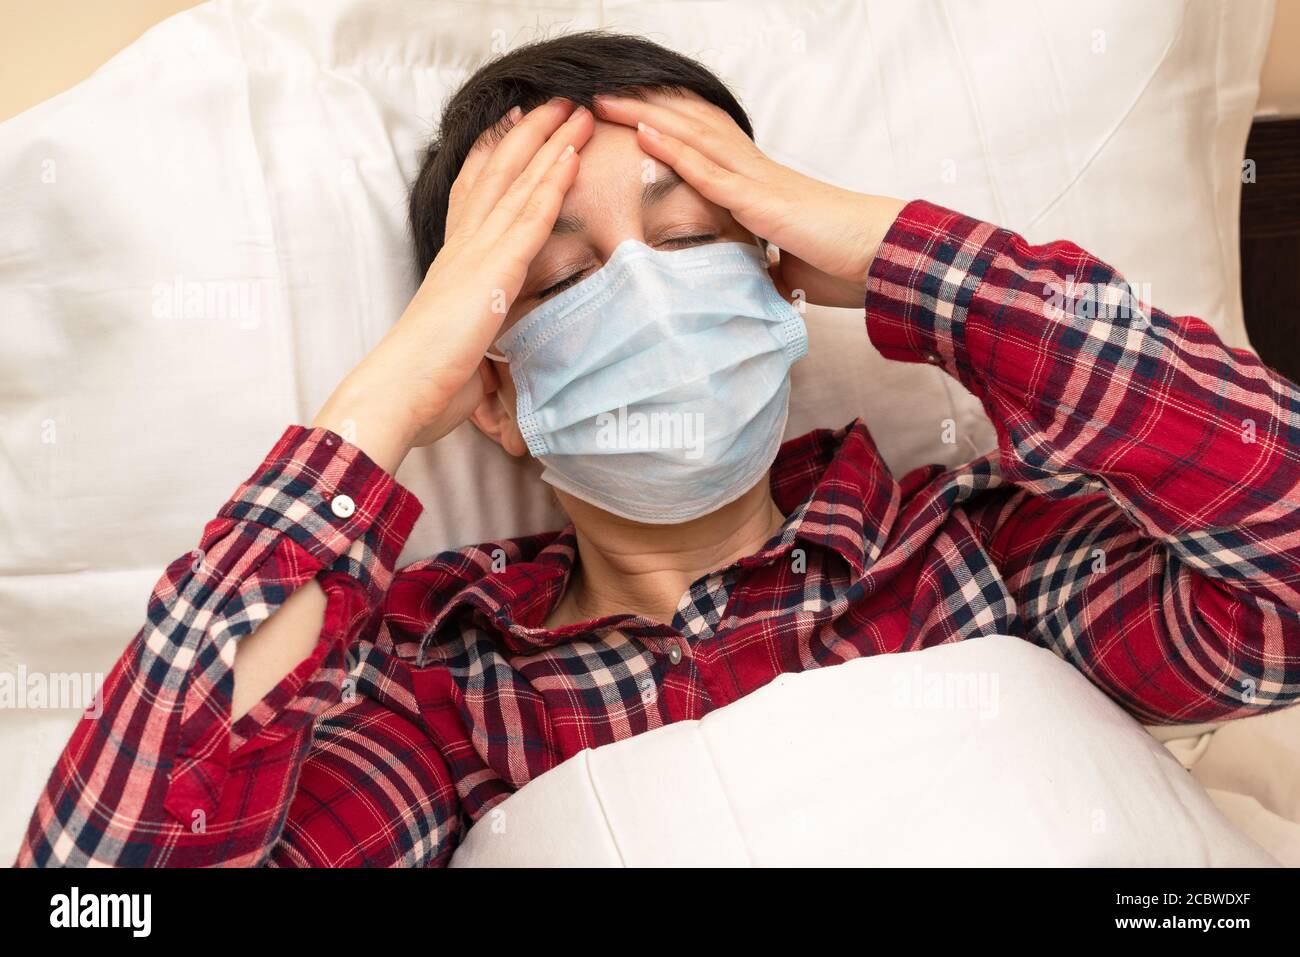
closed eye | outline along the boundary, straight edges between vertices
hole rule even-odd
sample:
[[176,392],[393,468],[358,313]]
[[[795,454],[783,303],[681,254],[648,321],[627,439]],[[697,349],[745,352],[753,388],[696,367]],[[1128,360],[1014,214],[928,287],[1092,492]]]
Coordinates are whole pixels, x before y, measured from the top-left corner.
[[[554,295],[574,285],[582,279],[586,273],[586,268],[577,271],[536,293],[535,298],[540,300]],[[673,246],[677,248],[684,248],[694,245],[701,245],[713,242],[719,238],[716,234],[701,234],[689,236],[669,238],[661,241],[658,246]]]
[[583,277],[585,270],[580,270],[540,291],[536,295],[536,299],[545,299],[575,284]]
[[679,244],[685,246],[706,244],[716,241],[719,237],[715,234],[702,234],[689,236],[669,238],[660,242],[659,246],[674,244]]

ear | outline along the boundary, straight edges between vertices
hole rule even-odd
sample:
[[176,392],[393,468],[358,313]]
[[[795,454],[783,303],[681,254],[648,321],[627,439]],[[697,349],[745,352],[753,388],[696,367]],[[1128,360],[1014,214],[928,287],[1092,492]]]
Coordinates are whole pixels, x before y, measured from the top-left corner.
[[493,360],[484,360],[484,395],[469,417],[474,426],[504,449],[508,454],[518,457],[527,456],[528,450],[515,421],[512,396],[505,395],[501,388],[501,366]]

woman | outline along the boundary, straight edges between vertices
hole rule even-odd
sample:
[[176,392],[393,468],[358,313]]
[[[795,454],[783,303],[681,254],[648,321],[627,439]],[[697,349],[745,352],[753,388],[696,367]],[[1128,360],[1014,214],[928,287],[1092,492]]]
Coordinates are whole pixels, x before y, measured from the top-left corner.
[[[1244,352],[1227,349],[1201,321],[1136,310],[1119,275],[1068,242],[1035,248],[1013,234],[928,204],[853,194],[785,169],[755,148],[746,115],[721,83],[696,63],[641,39],[582,33],[518,49],[478,71],[450,103],[411,196],[412,227],[424,281],[405,313],[306,427],[293,426],[153,592],[147,622],[106,681],[102,719],[80,722],[35,811],[19,864],[443,865],[466,829],[517,788],[579,751],[712,711],[786,673],[986,634],[1013,634],[1054,649],[1141,721],[1171,723],[1238,717],[1300,698],[1300,468],[1293,450],[1299,391]],[[790,366],[807,348],[797,303],[867,308],[868,335],[888,358],[937,363],[980,397],[999,431],[999,450],[956,470],[930,466],[895,479],[860,421],[777,445],[784,425]],[[421,505],[391,477],[412,447],[433,443],[467,420],[513,455],[535,454],[572,523],[557,533],[466,548],[392,569]]]

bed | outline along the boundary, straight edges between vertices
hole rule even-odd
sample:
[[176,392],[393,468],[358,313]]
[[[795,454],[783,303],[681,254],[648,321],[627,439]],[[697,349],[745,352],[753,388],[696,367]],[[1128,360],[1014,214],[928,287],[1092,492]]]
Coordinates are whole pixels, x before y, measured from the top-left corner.
[[[782,162],[850,188],[932,200],[1003,224],[1041,241],[1067,236],[1118,267],[1171,312],[1203,316],[1231,346],[1256,347],[1280,371],[1300,375],[1295,328],[1282,328],[1279,274],[1297,280],[1296,264],[1295,125],[1251,123],[1273,6],[1213,0],[1093,3],[1084,19],[1069,2],[865,4],[556,0],[540,4],[397,0],[219,0],[164,21],[78,86],[0,126],[0,309],[11,328],[0,362],[0,669],[12,675],[102,675],[139,625],[151,587],[166,563],[195,546],[200,528],[290,421],[305,421],[402,308],[415,287],[404,220],[405,192],[444,98],[480,59],[548,30],[608,27],[640,32],[698,57],[728,80],[751,113],[761,146]],[[954,465],[992,446],[993,433],[977,401],[935,369],[885,362],[869,348],[858,311],[809,310],[812,358],[796,368],[788,435],[864,417],[896,472],[932,461]],[[1230,829],[1232,852],[1300,865],[1300,709],[1214,726],[1145,730],[1183,768]],[[426,505],[403,561],[459,544],[556,527],[561,515],[526,463],[506,462],[468,427],[408,459],[398,476]],[[0,708],[0,754],[12,782],[0,807],[0,853],[13,854],[48,771],[79,712],[73,707]],[[1094,844],[1057,862],[1115,863]],[[1243,187],[1242,158],[1258,154],[1260,176]],[[938,440],[945,420],[955,423],[957,444]]]

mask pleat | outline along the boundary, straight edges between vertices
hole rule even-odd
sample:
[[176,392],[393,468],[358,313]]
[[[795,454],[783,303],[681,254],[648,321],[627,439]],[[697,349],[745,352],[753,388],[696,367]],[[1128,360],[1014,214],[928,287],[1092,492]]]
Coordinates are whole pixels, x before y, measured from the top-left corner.
[[[675,521],[732,495],[736,481],[750,481],[757,465],[765,472],[786,417],[790,362],[806,349],[806,332],[796,312],[778,297],[756,249],[739,243],[664,253],[630,241],[620,246],[605,267],[576,287],[530,319],[516,345],[510,368],[520,394],[521,425],[542,438],[547,480],[613,512],[646,521]],[[800,342],[790,349],[791,329]]]

